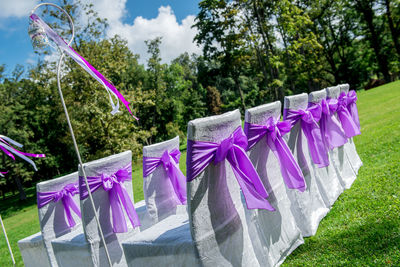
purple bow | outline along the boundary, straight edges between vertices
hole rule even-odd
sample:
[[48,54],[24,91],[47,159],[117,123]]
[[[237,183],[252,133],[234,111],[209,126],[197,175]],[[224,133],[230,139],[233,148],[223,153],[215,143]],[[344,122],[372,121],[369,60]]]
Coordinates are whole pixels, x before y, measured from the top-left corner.
[[322,116],[320,122],[321,133],[324,141],[327,147],[331,150],[336,147],[339,147],[347,143],[347,138],[342,127],[340,123],[337,119],[335,115],[338,107],[338,99],[324,99],[319,103],[322,109]]
[[287,121],[278,121],[271,116],[267,121],[266,125],[258,125],[245,122],[245,132],[249,141],[248,151],[266,135],[266,142],[275,155],[279,162],[282,175],[287,186],[291,189],[297,189],[302,192],[305,191],[306,187],[303,174],[298,164],[295,160],[288,146],[282,137],[291,130],[291,124]]
[[348,138],[358,135],[361,133],[359,128],[356,124],[352,117],[348,109],[348,102],[347,95],[345,92],[341,92],[338,99],[338,104],[337,113],[345,133]]
[[227,138],[219,143],[196,141],[188,140],[187,155],[187,181],[190,181],[194,179],[212,162],[218,164],[226,159],[231,165],[236,178],[242,190],[248,209],[264,209],[272,211],[275,210],[267,200],[268,194],[262,183],[260,178],[245,151],[248,145],[247,138],[240,126]]
[[325,167],[329,165],[329,158],[324,144],[322,138],[320,128],[318,123],[321,118],[322,113],[322,109],[320,105],[315,105],[306,109],[302,109],[294,110],[289,109],[285,110],[284,114],[286,115],[285,119],[291,123],[292,127],[300,120],[302,130],[306,136],[308,145],[313,162],[319,167]]
[[80,210],[74,201],[72,197],[79,192],[78,189],[77,184],[67,184],[62,189],[58,191],[40,192],[37,193],[37,201],[39,209],[51,202],[57,202],[61,200],[62,202],[69,227],[75,226],[76,224],[71,213],[71,210],[75,212],[81,218],[81,214]]
[[[122,185],[123,182],[132,180],[131,171],[131,163],[130,165],[119,170],[113,174],[109,175],[103,173],[99,176],[87,177],[88,184],[92,193],[102,187],[108,194],[112,213],[113,229],[114,233],[120,233],[128,231],[124,214],[121,205],[122,205],[133,227],[140,226],[139,219],[132,202],[126,190]],[[84,178],[80,176],[80,196],[81,200],[87,198],[88,194],[85,183]]]
[[179,161],[181,153],[178,149],[173,149],[169,154],[168,150],[165,150],[161,157],[143,157],[143,176],[146,177],[152,173],[161,163],[164,169],[167,173],[176,196],[177,204],[185,205],[187,197],[186,196],[186,178],[182,172],[179,168]]
[[32,165],[37,172],[37,169],[35,163],[30,159],[27,157],[41,158],[45,157],[45,154],[37,154],[21,152],[10,145],[12,144],[18,147],[22,147],[23,145],[6,136],[2,135],[0,135],[0,148],[3,152],[14,160],[15,160],[15,156],[12,154],[14,154],[23,159]]
[[358,111],[356,103],[357,99],[357,95],[355,91],[354,90],[350,90],[347,95],[347,107],[353,119],[353,120],[358,127],[359,131],[360,129],[360,123],[359,118]]

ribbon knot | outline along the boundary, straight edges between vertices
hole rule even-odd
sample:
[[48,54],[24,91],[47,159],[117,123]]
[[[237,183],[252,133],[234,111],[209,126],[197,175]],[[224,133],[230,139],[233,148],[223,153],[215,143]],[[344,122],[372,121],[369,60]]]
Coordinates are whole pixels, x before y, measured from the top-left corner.
[[281,172],[286,185],[291,189],[297,189],[302,192],[306,189],[304,177],[300,168],[289,148],[283,139],[282,136],[290,131],[291,127],[291,123],[288,121],[277,121],[275,118],[271,117],[267,120],[266,125],[258,125],[245,122],[245,131],[249,142],[248,151],[254,146],[266,135],[266,143],[279,161]]
[[[350,138],[357,135],[361,134],[360,130],[358,118],[358,114],[357,109],[354,103],[349,106],[352,110],[352,114],[350,112],[348,108],[347,102],[348,100],[347,95],[345,92],[341,92],[338,99],[338,106],[337,113],[342,126],[347,137]],[[353,113],[354,115],[354,119],[352,115]]]
[[360,131],[360,124],[357,106],[356,103],[357,99],[357,95],[355,91],[354,90],[350,90],[347,95],[347,105],[350,115],[351,115],[353,120],[358,128],[358,131]]
[[[130,164],[112,174],[107,174],[103,173],[98,176],[87,177],[89,187],[92,193],[99,189],[101,186],[108,194],[112,215],[113,231],[117,233],[128,232],[125,216],[123,210],[124,209],[133,227],[139,226],[140,224],[139,219],[131,199],[127,191],[123,186],[123,182],[132,180],[131,171],[131,164]],[[80,178],[79,184],[81,195],[80,193],[81,200],[86,199],[88,194],[83,176],[78,178]]]
[[260,178],[245,151],[248,144],[246,135],[244,133],[240,125],[230,136],[219,143],[188,140],[187,169],[187,180],[190,181],[194,179],[212,162],[215,164],[221,163],[226,159],[230,164],[235,176],[244,196],[246,203],[248,209],[264,209],[272,211],[275,210],[267,200],[268,194],[262,183]]
[[[312,160],[319,167],[325,167],[329,165],[329,158],[323,142],[321,134],[320,127],[318,123],[320,121],[322,114],[322,107],[318,104],[312,104],[306,110],[300,109],[296,110],[288,109],[283,112],[286,114],[285,119],[291,123],[292,127],[301,119],[301,128],[307,140],[308,145]],[[303,148],[299,147],[300,151]]]
[[56,203],[61,200],[63,205],[65,214],[69,227],[72,227],[76,225],[72,215],[71,210],[75,212],[80,218],[81,216],[80,210],[78,207],[72,197],[79,192],[78,187],[77,189],[77,184],[66,184],[62,189],[58,191],[42,192],[38,192],[37,196],[38,208],[41,208],[46,205],[52,201]]
[[325,146],[332,150],[334,148],[344,145],[347,141],[346,136],[342,127],[334,114],[337,110],[340,102],[336,99],[322,99],[319,104],[322,109],[322,116],[320,120],[320,125],[321,133]]
[[175,198],[177,204],[185,205],[187,200],[186,191],[186,178],[182,172],[179,168],[179,161],[181,153],[178,149],[174,149],[170,152],[167,150],[163,152],[162,156],[160,158],[156,157],[143,157],[143,176],[146,177],[153,173],[157,167],[161,164],[166,172],[170,181],[175,194],[174,198]]

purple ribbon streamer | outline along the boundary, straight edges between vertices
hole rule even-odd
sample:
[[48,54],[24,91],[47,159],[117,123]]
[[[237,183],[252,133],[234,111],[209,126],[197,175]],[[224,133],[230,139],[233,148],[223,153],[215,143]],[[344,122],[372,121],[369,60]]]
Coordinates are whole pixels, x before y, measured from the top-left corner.
[[[122,185],[123,182],[127,181],[131,181],[132,177],[131,172],[131,163],[129,165],[117,171],[113,174],[109,175],[103,173],[99,176],[87,177],[87,179],[91,193],[92,193],[102,187],[108,194],[112,213],[113,229],[114,233],[122,233],[128,231],[127,225],[122,208],[123,207],[133,227],[140,226],[139,219],[128,193]],[[84,178],[80,176],[79,178],[80,192],[80,199],[82,200],[87,198],[88,194],[85,183]]]
[[322,109],[322,115],[320,121],[321,135],[322,133],[323,140],[328,148],[331,150],[337,147],[344,145],[348,140],[340,123],[335,115],[338,107],[338,103],[337,99],[322,99],[320,103],[315,105],[320,105]]
[[78,185],[76,184],[68,184],[64,186],[62,190],[56,191],[42,192],[38,192],[37,197],[38,208],[41,208],[53,201],[55,203],[61,200],[64,208],[65,213],[69,227],[74,227],[76,224],[71,213],[71,210],[75,212],[81,218],[81,214],[80,210],[72,198],[75,194],[79,193],[78,189]]
[[238,127],[229,137],[219,143],[188,140],[187,155],[187,180],[188,182],[194,179],[211,163],[217,164],[224,161],[226,159],[232,167],[233,171],[245,198],[246,204],[248,209],[264,209],[272,211],[275,210],[267,200],[268,194],[262,183],[260,178],[245,151],[248,145],[247,138],[241,127]]
[[[286,109],[284,112],[285,116],[285,120],[289,121],[293,127],[296,123],[300,121],[301,128],[306,137],[312,160],[319,168],[325,167],[329,165],[329,158],[324,144],[322,139],[320,127],[319,127],[318,123],[321,118],[322,112],[321,106],[317,105],[304,109],[297,109],[299,110]],[[303,149],[300,146],[299,149]]]
[[0,135],[0,148],[3,152],[14,160],[15,160],[15,156],[12,154],[14,154],[23,159],[32,165],[37,172],[37,168],[34,162],[30,159],[27,157],[41,158],[45,157],[45,154],[37,154],[22,152],[18,150],[11,146],[11,144],[15,145],[19,147],[22,147],[23,145],[17,142],[6,136],[2,135]]
[[306,188],[304,177],[300,168],[289,148],[282,137],[291,130],[291,124],[287,121],[277,121],[275,118],[271,117],[267,120],[266,125],[258,125],[245,122],[245,132],[247,136],[249,144],[248,145],[248,150],[255,146],[265,135],[266,137],[266,143],[270,148],[278,160],[280,165],[281,172],[286,185],[291,189],[297,189],[302,192],[304,192]]
[[338,104],[337,113],[340,121],[345,133],[348,138],[352,138],[354,136],[361,134],[359,127],[357,126],[350,113],[347,106],[348,106],[348,102],[347,95],[345,92],[341,92],[338,99]]
[[357,95],[355,91],[356,90],[350,90],[347,95],[347,107],[353,119],[353,120],[358,127],[359,131],[360,129],[360,123],[359,118],[358,111],[356,103],[357,99]]
[[[94,67],[75,51],[66,43],[62,37],[61,37],[53,30],[39,17],[35,14],[31,14],[30,19],[36,23],[42,28],[43,28],[47,36],[51,38],[60,48],[100,83],[103,85],[109,94],[110,92],[118,98],[125,106],[128,110],[131,115],[137,120],[139,119],[133,115],[129,106],[130,104],[116,88],[98,71]],[[110,94],[110,101],[111,101],[113,108],[112,114],[118,113],[118,107],[119,103],[115,107],[113,103]]]
[[185,205],[187,200],[186,191],[186,178],[182,172],[179,168],[179,161],[181,154],[178,149],[174,149],[170,152],[166,151],[165,150],[161,157],[143,157],[143,176],[146,177],[152,173],[161,163],[169,178],[175,193],[177,204]]

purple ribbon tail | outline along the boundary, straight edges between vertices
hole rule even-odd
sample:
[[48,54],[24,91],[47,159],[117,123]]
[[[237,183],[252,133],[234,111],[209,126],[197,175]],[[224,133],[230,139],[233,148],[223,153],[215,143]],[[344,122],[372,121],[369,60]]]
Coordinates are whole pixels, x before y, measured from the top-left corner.
[[359,128],[354,121],[347,108],[342,107],[340,108],[339,108],[337,112],[338,116],[343,128],[345,133],[348,138],[351,138],[357,135],[361,134]]
[[64,207],[65,212],[69,227],[74,227],[76,224],[71,213],[71,209],[73,211],[81,218],[81,213],[75,202],[73,200],[71,196],[69,195],[62,198],[62,202]]
[[343,129],[341,126],[339,122],[333,114],[322,114],[322,117],[320,123],[322,137],[323,137],[327,147],[331,150],[337,147],[343,146],[348,141]]
[[171,161],[171,168],[168,169],[168,175],[172,184],[175,194],[179,201],[179,203],[177,204],[186,205],[187,201],[186,190],[186,178],[182,172],[179,168],[178,164],[173,161]]
[[351,116],[352,116],[353,120],[357,126],[359,131],[360,131],[360,123],[359,118],[358,111],[356,103],[352,102],[354,103],[349,104],[349,109]]
[[[122,233],[128,231],[126,222],[124,214],[122,208],[121,203],[124,207],[128,217],[132,223],[133,227],[139,226],[140,224],[137,214],[131,201],[130,200],[129,196],[123,187],[119,184],[115,184],[112,189],[108,191],[111,209],[112,214],[113,228],[114,233]],[[121,202],[120,204],[119,198]]]
[[271,211],[275,211],[275,208],[265,199],[269,196],[267,192],[251,162],[244,150],[239,147],[234,146],[228,154],[227,159],[231,165],[234,172],[236,178],[242,190],[246,203],[248,209],[265,209]]
[[301,127],[307,139],[307,141],[312,160],[319,168],[325,167],[329,165],[329,158],[324,144],[322,139],[321,132],[320,128],[314,123],[307,123],[303,121],[301,121]]
[[286,143],[279,134],[275,140],[276,141],[272,141],[270,137],[267,137],[267,141],[269,146],[275,155],[279,162],[282,175],[286,185],[291,189],[297,189],[301,192],[305,192],[306,186],[303,174],[298,164],[294,158],[289,148]]

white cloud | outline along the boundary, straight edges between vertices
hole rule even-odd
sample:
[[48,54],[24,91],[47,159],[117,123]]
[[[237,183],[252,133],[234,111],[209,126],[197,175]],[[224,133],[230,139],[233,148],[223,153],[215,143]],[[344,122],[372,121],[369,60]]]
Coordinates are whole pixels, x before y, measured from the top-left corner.
[[192,41],[197,32],[195,28],[191,28],[194,22],[195,16],[189,15],[179,24],[174,13],[170,6],[161,6],[158,10],[158,14],[156,18],[152,19],[146,19],[140,16],[135,18],[132,23],[123,23],[122,20],[126,14],[125,4],[127,0],[99,0],[93,8],[98,12],[99,16],[108,19],[109,27],[107,34],[110,37],[117,34],[128,41],[129,48],[136,54],[140,54],[140,63],[145,63],[149,57],[147,53],[147,48],[144,41],[158,37],[162,37],[162,43],[160,47],[162,62],[168,63],[184,52],[201,54],[201,49]]
[[28,17],[30,13],[30,12],[38,2],[38,0],[1,0],[0,3],[0,19],[2,19],[10,17]]

